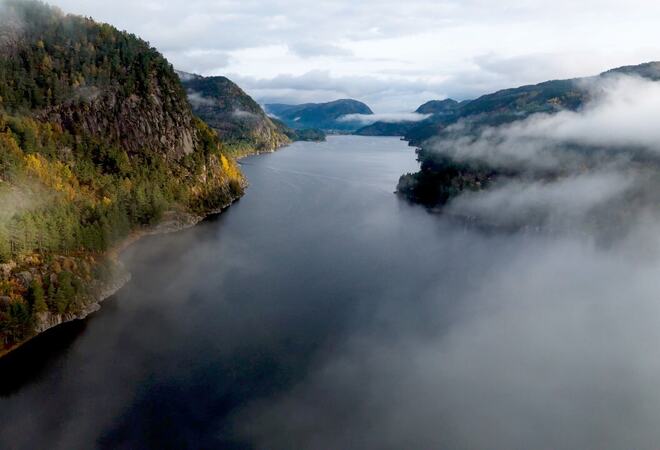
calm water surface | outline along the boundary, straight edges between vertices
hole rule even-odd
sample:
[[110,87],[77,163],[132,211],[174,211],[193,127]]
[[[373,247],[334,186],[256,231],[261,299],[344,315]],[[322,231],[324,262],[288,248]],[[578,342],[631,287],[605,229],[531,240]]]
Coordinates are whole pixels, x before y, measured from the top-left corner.
[[246,195],[222,215],[183,232],[143,239],[123,255],[134,279],[93,317],[53,330],[0,363],[0,449],[269,449],[284,450],[403,449],[654,449],[660,441],[656,418],[660,417],[660,352],[660,303],[657,296],[660,261],[652,246],[654,233],[645,233],[639,243],[628,239],[604,249],[588,240],[468,230],[393,196],[399,175],[417,168],[413,150],[394,138],[332,137],[325,143],[297,143],[276,153],[248,158],[241,162],[251,185]]
[[361,321],[372,320],[373,307],[386,297],[413,302],[432,281],[438,256],[420,243],[426,238],[432,239],[437,227],[421,209],[407,205],[393,194],[399,175],[417,169],[413,148],[394,138],[331,137],[327,143],[298,143],[276,153],[247,158],[241,163],[251,185],[245,196],[222,215],[185,232],[143,239],[123,257],[133,274],[133,281],[103,307],[102,311],[89,320],[63,327],[28,346],[2,374],[10,380],[0,401],[0,440],[13,448],[34,448],[35,443],[46,442],[50,448],[145,448],[251,448],[249,440],[232,419],[249,402],[272,397],[302,381],[308,372]]

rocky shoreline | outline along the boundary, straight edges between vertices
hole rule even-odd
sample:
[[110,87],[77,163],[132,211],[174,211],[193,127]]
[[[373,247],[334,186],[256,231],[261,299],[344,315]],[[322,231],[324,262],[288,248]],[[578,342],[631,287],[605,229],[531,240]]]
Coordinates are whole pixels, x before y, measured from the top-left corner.
[[[0,350],[0,358],[7,355],[43,333],[60,325],[77,320],[82,320],[101,309],[101,303],[115,294],[131,280],[131,273],[117,260],[115,269],[119,272],[114,276],[112,281],[104,285],[98,286],[92,301],[86,303],[79,311],[60,314],[49,312],[40,313],[35,328],[35,332],[32,336],[9,347]],[[219,208],[210,211],[204,215],[199,215],[182,212],[172,211],[166,212],[162,221],[152,228],[135,231],[106,253],[115,259],[126,249],[144,237],[149,236],[173,233],[190,228],[209,217],[221,213],[241,197],[237,197]],[[100,283],[97,279],[92,283]]]

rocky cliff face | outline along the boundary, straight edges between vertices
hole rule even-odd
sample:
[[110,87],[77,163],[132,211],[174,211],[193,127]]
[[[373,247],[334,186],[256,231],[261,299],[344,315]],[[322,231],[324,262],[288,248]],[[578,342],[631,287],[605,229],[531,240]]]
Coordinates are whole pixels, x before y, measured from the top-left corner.
[[177,160],[194,151],[198,137],[193,124],[193,119],[188,106],[182,99],[175,97],[173,102],[171,97],[166,105],[163,98],[174,94],[171,90],[164,95],[163,91],[165,87],[159,86],[157,80],[152,80],[152,92],[145,96],[133,94],[124,99],[114,88],[104,89],[92,97],[64,103],[34,114],[42,121],[59,124],[62,128],[77,135],[84,135],[111,142],[124,149],[131,154],[138,154],[145,148],[164,155],[171,160]]
[[95,138],[107,144],[119,146],[131,155],[147,151],[167,156],[171,160],[176,160],[195,151],[199,138],[185,91],[169,63],[157,51],[135,36],[120,32],[111,26],[77,16],[65,15],[56,9],[46,7],[38,2],[7,0],[4,18],[0,23],[0,36],[4,37],[0,76],[0,104],[6,113],[29,114],[40,121],[58,125],[64,130],[77,137]]

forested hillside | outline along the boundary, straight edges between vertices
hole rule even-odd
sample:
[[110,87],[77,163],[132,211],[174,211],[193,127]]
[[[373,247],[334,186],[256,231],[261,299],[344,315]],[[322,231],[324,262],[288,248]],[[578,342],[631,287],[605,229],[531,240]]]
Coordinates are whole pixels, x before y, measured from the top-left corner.
[[[433,116],[408,131],[405,137],[413,145],[418,146],[417,153],[421,166],[419,172],[401,176],[397,189],[399,193],[414,201],[432,208],[442,208],[462,194],[486,191],[509,184],[534,181],[549,184],[558,180],[570,180],[586,173],[600,173],[621,166],[626,168],[628,176],[656,179],[660,163],[657,153],[657,142],[646,142],[642,131],[629,131],[625,113],[614,123],[603,124],[602,129],[615,128],[619,134],[627,131],[631,135],[622,140],[599,138],[605,130],[592,137],[590,127],[610,116],[615,117],[622,111],[637,113],[637,103],[644,101],[636,91],[654,93],[655,81],[660,80],[660,63],[654,62],[619,68],[588,78],[552,81],[495,92],[467,102],[451,103],[452,109]],[[658,187],[650,182],[626,203],[626,208],[648,204],[652,192]],[[620,222],[609,217],[601,222],[611,224]],[[564,125],[570,132],[557,130]]]
[[191,74],[179,73],[180,77],[185,88],[194,113],[201,118],[215,130],[227,148],[238,156],[256,153],[272,151],[290,142],[289,138],[277,124],[273,123],[258,104],[238,86],[226,77],[221,76],[207,77]]
[[244,179],[212,129],[193,115],[186,94],[170,64],[149,44],[130,34],[86,18],[64,14],[37,1],[2,1],[3,16],[0,33],[0,264],[0,352],[53,325],[78,316],[95,307],[97,300],[112,288],[115,266],[107,251],[133,233],[154,226],[165,217],[186,223],[227,205],[243,193]]

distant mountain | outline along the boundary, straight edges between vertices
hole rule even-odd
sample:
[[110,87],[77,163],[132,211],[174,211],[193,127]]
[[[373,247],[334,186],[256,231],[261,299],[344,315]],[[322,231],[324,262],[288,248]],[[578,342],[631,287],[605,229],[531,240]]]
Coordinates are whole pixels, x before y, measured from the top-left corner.
[[[402,135],[413,145],[419,145],[424,141],[439,134],[447,126],[459,120],[468,118],[482,125],[495,125],[521,119],[533,113],[557,111],[563,109],[577,109],[586,99],[587,91],[578,89],[574,80],[555,80],[538,84],[503,90],[471,100],[459,102],[452,99],[428,101],[414,111],[421,114],[432,114],[429,118],[418,122],[376,123],[355,131],[361,135]],[[622,68],[617,71],[636,70],[639,74],[639,68]],[[644,69],[645,73],[655,73],[652,67]]]
[[314,128],[332,132],[349,132],[354,131],[361,127],[360,121],[349,121],[341,120],[342,117],[353,114],[373,115],[373,111],[365,104],[356,100],[346,99],[342,99],[326,103],[310,103],[297,105],[279,104],[266,104],[265,106],[268,113],[277,117],[288,126],[294,129]]
[[215,130],[222,141],[236,156],[242,156],[248,154],[272,151],[292,141],[280,126],[276,125],[264,112],[259,104],[228,78],[222,76],[206,77],[179,71],[177,73],[185,89],[194,114],[201,118]]

